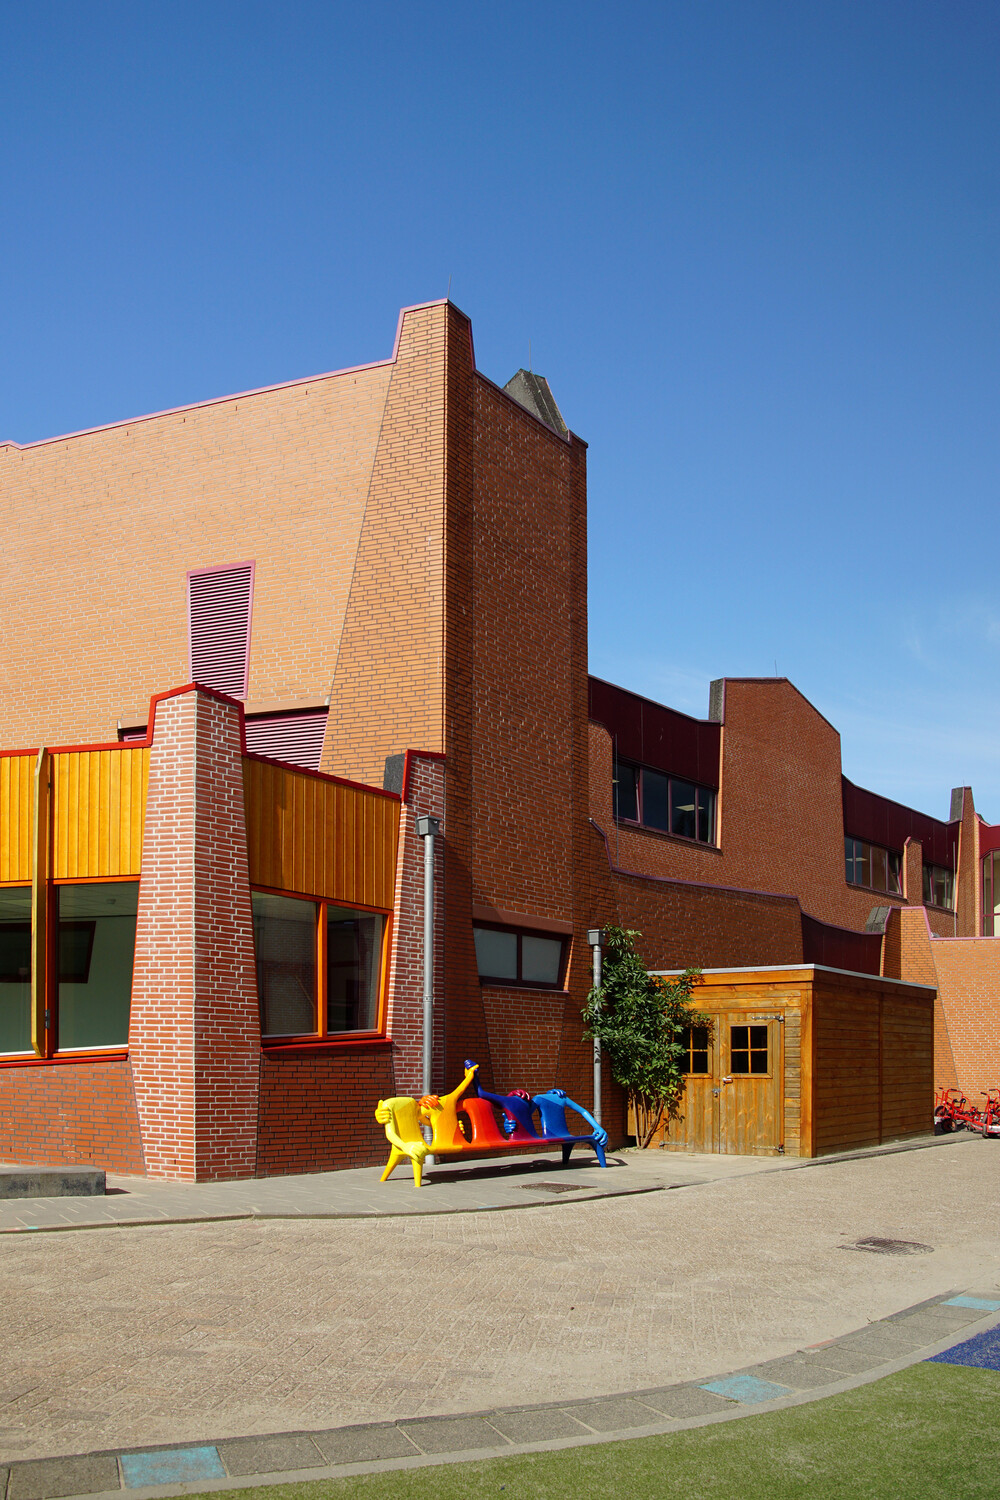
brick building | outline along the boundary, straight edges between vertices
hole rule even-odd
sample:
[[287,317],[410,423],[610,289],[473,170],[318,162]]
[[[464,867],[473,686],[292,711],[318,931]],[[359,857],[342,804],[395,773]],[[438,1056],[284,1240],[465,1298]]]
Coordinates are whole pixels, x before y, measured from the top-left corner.
[[[315,1169],[377,1159],[381,1149],[370,1108],[378,1095],[420,1089],[420,813],[442,817],[436,957],[436,1080],[456,1078],[466,1055],[480,1059],[486,1081],[535,1089],[557,1082],[588,1103],[590,1070],[578,1015],[590,980],[586,928],[611,920],[642,929],[651,967],[810,964],[934,984],[983,928],[984,862],[994,848],[966,790],[946,824],[897,807],[842,780],[837,732],[784,680],[716,684],[708,721],[695,721],[587,677],[586,445],[567,429],[544,380],[522,371],[503,389],[476,370],[469,321],[447,301],[404,310],[389,360],[31,444],[0,443],[0,499],[7,518],[0,697],[0,860],[0,1159],[95,1160],[111,1168],[193,1178]],[[609,1082],[604,1117],[621,1133],[623,1105]],[[942,1014],[940,1054],[958,1023]]]

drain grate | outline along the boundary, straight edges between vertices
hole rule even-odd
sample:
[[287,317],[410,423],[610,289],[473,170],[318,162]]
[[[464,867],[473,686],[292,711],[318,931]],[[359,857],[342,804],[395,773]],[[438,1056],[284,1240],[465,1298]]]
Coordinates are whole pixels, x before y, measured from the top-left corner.
[[925,1244],[896,1239],[873,1237],[865,1237],[853,1244],[841,1247],[847,1249],[885,1255],[910,1255],[932,1253],[934,1247]]
[[557,1194],[582,1190],[587,1185],[555,1182],[534,1182],[529,1184],[521,1184],[522,1190],[535,1191],[539,1190]]

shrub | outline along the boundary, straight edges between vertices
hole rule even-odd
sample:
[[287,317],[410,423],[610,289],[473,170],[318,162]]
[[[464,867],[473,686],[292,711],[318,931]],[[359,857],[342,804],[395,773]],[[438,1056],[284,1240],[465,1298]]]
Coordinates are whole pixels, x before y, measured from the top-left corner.
[[711,1024],[708,1017],[693,1009],[690,997],[700,977],[700,970],[692,968],[669,980],[649,974],[635,947],[639,932],[612,927],[605,929],[601,988],[591,989],[583,1013],[587,1039],[598,1039],[616,1081],[625,1089],[635,1120],[637,1146],[647,1147],[664,1112],[669,1120],[678,1117],[683,1092],[686,1051],[682,1033],[687,1026]]

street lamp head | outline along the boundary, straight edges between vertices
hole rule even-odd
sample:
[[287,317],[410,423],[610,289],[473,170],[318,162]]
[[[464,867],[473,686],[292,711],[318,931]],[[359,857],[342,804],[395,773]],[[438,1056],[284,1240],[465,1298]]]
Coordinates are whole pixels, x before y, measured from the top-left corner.
[[416,818],[416,832],[420,838],[435,837],[440,831],[442,820],[437,817],[425,815]]
[[587,938],[588,942],[591,947],[602,947],[604,943],[605,933],[603,929],[592,929],[587,931]]

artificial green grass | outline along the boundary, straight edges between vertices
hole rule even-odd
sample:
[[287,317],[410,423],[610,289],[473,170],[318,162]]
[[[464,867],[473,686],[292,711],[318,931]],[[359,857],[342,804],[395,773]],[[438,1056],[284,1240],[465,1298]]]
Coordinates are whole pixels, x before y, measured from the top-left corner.
[[803,1406],[661,1436],[483,1461],[226,1492],[252,1500],[432,1500],[462,1500],[503,1494],[504,1500],[670,1500],[677,1496],[690,1500],[774,1500],[928,1500],[944,1487],[966,1500],[1000,1494],[1000,1372],[923,1362],[875,1383]]

